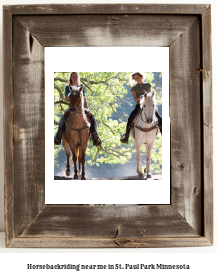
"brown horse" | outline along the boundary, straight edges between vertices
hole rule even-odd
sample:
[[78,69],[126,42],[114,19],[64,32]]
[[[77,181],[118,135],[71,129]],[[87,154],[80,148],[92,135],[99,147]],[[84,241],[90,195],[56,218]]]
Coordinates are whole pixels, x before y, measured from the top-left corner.
[[[70,157],[69,145],[72,153],[72,157],[74,165],[74,179],[78,179],[78,175],[81,175],[81,179],[84,180],[86,179],[85,176],[84,166],[85,162],[85,154],[89,137],[89,129],[90,125],[88,121],[84,111],[82,86],[79,87],[70,85],[70,92],[68,96],[70,97],[70,106],[69,110],[70,112],[68,117],[65,122],[65,131],[63,134],[63,145],[67,156],[66,175],[69,176],[70,174],[69,156]],[[79,164],[79,172],[78,174],[77,167],[77,161]],[[82,165],[82,173],[81,172],[81,163]]]

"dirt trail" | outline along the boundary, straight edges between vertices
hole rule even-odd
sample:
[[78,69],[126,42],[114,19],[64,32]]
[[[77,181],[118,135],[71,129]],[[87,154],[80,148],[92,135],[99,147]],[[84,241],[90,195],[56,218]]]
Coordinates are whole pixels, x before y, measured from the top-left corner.
[[[86,180],[144,180],[142,179],[146,180],[145,176],[142,178],[137,175],[138,176],[128,176],[124,177],[110,178],[99,177],[91,178],[86,177]],[[70,180],[74,179],[72,177],[58,176],[54,176],[54,180]],[[162,180],[162,174],[153,174],[151,179],[150,177],[148,180]],[[80,181],[80,176],[79,179]]]

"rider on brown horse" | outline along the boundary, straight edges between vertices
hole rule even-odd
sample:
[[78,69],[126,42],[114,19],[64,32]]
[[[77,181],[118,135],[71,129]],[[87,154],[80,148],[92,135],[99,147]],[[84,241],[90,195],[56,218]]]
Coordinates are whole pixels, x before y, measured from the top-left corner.
[[[101,145],[101,141],[97,133],[96,126],[96,121],[94,117],[88,108],[85,96],[85,89],[83,85],[84,106],[85,113],[89,119],[90,121],[91,126],[90,127],[90,138],[92,139],[94,147],[95,146],[99,146]],[[68,108],[62,116],[59,123],[58,129],[54,138],[54,142],[56,145],[60,145],[62,137],[62,134],[64,130],[65,126],[65,121],[69,114],[69,111]],[[65,101],[70,102],[70,98],[68,96],[70,92],[69,86],[71,85],[79,86],[80,85],[80,78],[78,73],[77,72],[73,72],[70,74],[69,81],[69,85],[68,84],[65,88]]]

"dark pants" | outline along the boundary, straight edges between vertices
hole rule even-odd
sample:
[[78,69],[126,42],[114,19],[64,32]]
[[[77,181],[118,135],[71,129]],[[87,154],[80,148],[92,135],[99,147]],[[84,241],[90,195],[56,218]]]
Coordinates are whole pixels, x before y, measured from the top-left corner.
[[155,111],[155,114],[158,120],[158,124],[161,128],[162,126],[162,118],[158,112],[159,111]]
[[[134,109],[131,113],[128,119],[127,125],[126,129],[128,129],[129,126],[132,122],[134,118],[137,114],[140,107],[140,104],[136,104],[135,108]],[[163,127],[162,126],[162,118],[159,113],[155,110],[155,116],[157,117],[159,126]]]
[[90,133],[95,132],[96,132],[97,129],[95,117],[94,117],[92,114],[90,118],[91,124],[90,129]]
[[135,108],[134,109],[131,113],[128,119],[127,125],[126,129],[128,129],[128,128],[130,124],[130,122],[131,124],[133,120],[136,115],[137,114],[140,107],[140,104],[136,104]]

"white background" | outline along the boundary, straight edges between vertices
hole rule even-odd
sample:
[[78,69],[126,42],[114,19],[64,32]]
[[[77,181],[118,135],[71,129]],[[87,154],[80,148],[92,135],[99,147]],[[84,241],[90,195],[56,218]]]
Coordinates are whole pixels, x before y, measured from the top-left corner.
[[[45,203],[48,204],[170,204],[170,129],[169,106],[169,47],[95,47],[67,47],[63,48],[51,47],[45,47],[45,54],[45,133]],[[162,72],[162,104],[164,133],[162,145],[163,145],[162,158],[163,163],[162,168],[162,180],[138,180],[134,181],[130,180],[85,180],[54,180],[54,166],[51,162],[51,157],[54,157],[53,142],[53,120],[54,108],[53,104],[50,100],[53,93],[53,88],[54,72],[72,72],[70,71],[85,72],[133,72],[137,71],[146,72]],[[139,59],[126,59],[126,57],[133,57],[135,53],[143,53]],[[68,62],[68,58],[73,52],[73,66]],[[74,170],[71,166],[71,175],[73,178]],[[135,169],[135,176],[137,175],[135,162],[133,166]]]
[[[47,277],[49,273],[43,272],[30,273],[26,269],[26,264],[39,262],[46,263],[55,263],[59,258],[58,263],[65,263],[78,261],[84,263],[88,261],[90,264],[93,260],[98,263],[103,262],[106,264],[112,262],[121,263],[123,259],[125,263],[137,261],[140,263],[141,260],[148,263],[163,263],[167,262],[172,264],[174,260],[179,264],[186,263],[193,265],[191,270],[186,272],[168,271],[149,272],[142,272],[130,271],[124,272],[124,275],[138,276],[143,277],[157,277],[161,276],[170,277],[197,277],[197,278],[209,276],[210,277],[216,277],[216,266],[217,248],[216,239],[213,247],[185,248],[141,249],[49,249],[6,249],[4,242],[4,234],[0,232],[0,272],[3,277],[10,277],[19,275],[23,277],[37,277]],[[213,77],[217,75],[217,58],[216,54],[217,44],[217,40],[216,36],[217,32],[217,4],[215,0],[177,1],[169,1],[155,0],[141,1],[137,0],[136,3],[156,3],[163,4],[167,3],[172,4],[184,3],[189,4],[212,4],[212,31],[213,37],[212,41],[213,45]],[[1,158],[0,177],[1,177],[0,184],[0,230],[4,232],[4,178],[3,149],[3,119],[0,123],[1,138],[0,151]],[[217,133],[216,129],[217,121],[216,122],[217,114],[216,109],[213,109],[214,139],[214,196],[216,201],[216,159],[217,155],[216,148],[216,141]],[[0,2],[2,5],[23,4],[39,4],[50,3],[51,1],[5,0]],[[3,110],[2,68],[2,62],[0,68],[0,111]],[[96,272],[85,272],[81,273],[69,272],[68,277],[79,275],[81,277],[87,277],[87,275],[93,275],[97,276]],[[216,94],[217,86],[217,79],[213,78],[213,101],[215,108],[217,104],[217,98]],[[76,0],[74,3],[106,3],[105,2],[93,0],[89,1]],[[217,211],[215,205],[215,221],[214,226],[215,240],[217,235],[216,231],[217,229]],[[66,272],[51,272],[53,277],[62,276],[67,277]],[[118,2],[106,0],[107,3],[132,3],[132,1],[120,0]],[[118,271],[112,274],[120,277],[120,272]],[[71,0],[64,0],[64,3],[73,3]],[[1,58],[2,60],[2,42],[0,45]],[[52,0],[52,4],[61,2]],[[2,36],[2,28],[0,28],[1,38]],[[2,23],[2,14],[0,14],[1,21]],[[105,274],[106,278],[109,275]]]

